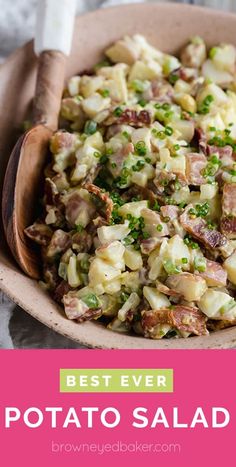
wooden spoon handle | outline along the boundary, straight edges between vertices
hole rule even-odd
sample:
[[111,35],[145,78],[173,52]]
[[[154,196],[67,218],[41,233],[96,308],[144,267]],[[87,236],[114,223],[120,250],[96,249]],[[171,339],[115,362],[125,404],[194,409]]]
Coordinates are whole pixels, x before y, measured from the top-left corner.
[[34,105],[34,115],[33,119],[35,124],[42,123],[54,131],[58,128],[58,117],[60,110],[61,98],[63,94],[66,57],[62,52],[56,51],[43,51],[39,57],[37,78]]

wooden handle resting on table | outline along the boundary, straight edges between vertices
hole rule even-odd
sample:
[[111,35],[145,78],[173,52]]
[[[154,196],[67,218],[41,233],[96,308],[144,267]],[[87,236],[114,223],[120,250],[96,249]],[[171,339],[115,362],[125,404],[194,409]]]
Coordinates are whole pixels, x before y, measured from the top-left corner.
[[39,58],[37,78],[34,105],[34,123],[37,124],[41,123],[54,131],[58,128],[58,118],[60,110],[62,94],[63,95],[65,70],[66,57],[62,52],[56,51],[45,51],[40,54]]

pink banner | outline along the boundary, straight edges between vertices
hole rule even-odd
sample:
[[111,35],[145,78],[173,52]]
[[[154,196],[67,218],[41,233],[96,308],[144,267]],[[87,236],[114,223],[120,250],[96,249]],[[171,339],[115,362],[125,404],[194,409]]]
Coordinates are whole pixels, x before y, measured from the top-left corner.
[[[6,351],[2,350],[0,356],[1,379],[0,392],[1,407],[0,414],[0,440],[1,464],[7,467],[21,465],[25,467],[52,466],[62,467],[69,466],[143,466],[148,462],[152,465],[183,467],[235,465],[236,404],[235,351],[149,351],[55,350]],[[110,392],[94,393],[82,392],[60,392],[60,369],[173,369],[173,392]]]

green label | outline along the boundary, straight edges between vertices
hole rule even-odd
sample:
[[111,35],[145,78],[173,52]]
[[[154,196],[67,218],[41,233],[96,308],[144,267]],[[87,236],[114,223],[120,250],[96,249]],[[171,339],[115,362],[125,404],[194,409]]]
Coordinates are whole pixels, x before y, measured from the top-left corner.
[[88,369],[60,369],[60,392],[92,392],[160,392],[173,392],[173,369]]

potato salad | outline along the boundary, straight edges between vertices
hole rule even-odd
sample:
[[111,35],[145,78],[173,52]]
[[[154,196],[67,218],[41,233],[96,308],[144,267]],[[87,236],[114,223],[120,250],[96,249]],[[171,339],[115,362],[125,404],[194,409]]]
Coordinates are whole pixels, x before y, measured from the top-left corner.
[[200,37],[191,38],[178,57],[164,53],[149,44],[142,35],[120,39],[105,51],[105,58],[92,69],[69,79],[61,103],[60,129],[51,137],[49,163],[45,169],[45,182],[40,216],[25,232],[26,236],[40,245],[42,261],[42,284],[64,308],[67,318],[79,323],[89,320],[96,320],[113,331],[136,334],[151,339],[182,338],[204,335],[236,324],[236,53],[234,45],[223,43],[209,49]]

